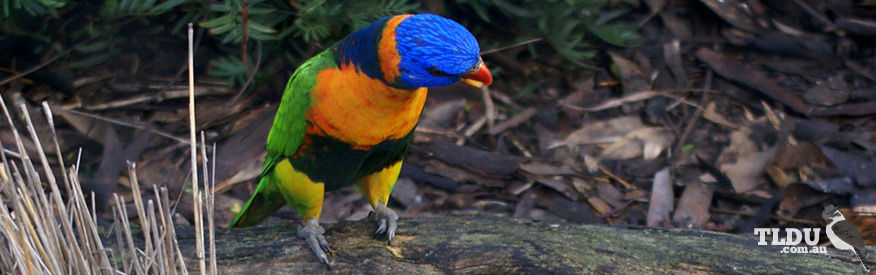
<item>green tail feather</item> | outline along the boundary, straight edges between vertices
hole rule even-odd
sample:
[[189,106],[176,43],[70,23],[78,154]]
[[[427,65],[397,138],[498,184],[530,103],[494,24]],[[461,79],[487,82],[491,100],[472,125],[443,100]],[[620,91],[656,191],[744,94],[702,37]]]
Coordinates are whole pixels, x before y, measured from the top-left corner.
[[230,224],[228,228],[241,227],[246,227],[254,225],[264,220],[286,203],[280,192],[273,188],[267,188],[271,186],[266,177],[262,177],[254,194]]

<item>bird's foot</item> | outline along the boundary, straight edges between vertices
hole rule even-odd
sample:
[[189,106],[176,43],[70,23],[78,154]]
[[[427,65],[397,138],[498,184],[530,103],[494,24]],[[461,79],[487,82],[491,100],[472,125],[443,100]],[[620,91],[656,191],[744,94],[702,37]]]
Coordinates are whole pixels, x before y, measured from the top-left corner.
[[318,219],[312,218],[307,220],[303,226],[300,224],[297,231],[298,237],[303,238],[312,251],[319,259],[330,267],[331,265],[326,253],[331,254],[332,252],[324,236],[325,230],[323,227],[318,224]]
[[386,206],[382,204],[378,203],[374,211],[372,211],[370,215],[373,220],[377,221],[379,226],[375,233],[377,235],[386,234],[387,238],[387,242],[391,245],[391,242],[396,232],[398,215],[392,210]]

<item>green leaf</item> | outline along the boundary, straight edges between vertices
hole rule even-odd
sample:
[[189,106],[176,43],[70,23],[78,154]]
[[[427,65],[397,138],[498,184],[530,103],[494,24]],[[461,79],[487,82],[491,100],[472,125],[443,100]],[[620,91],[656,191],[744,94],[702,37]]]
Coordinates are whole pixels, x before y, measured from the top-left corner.
[[615,19],[627,13],[628,11],[629,10],[619,9],[616,9],[604,12],[600,12],[597,19],[591,24],[594,25],[601,25],[607,23],[607,22]]
[[149,10],[149,13],[163,13],[168,11],[178,6],[187,2],[187,0],[170,0],[153,7]]
[[227,25],[231,25],[232,21],[233,18],[231,14],[223,16],[214,18],[207,21],[201,22],[198,24],[203,28],[217,28],[221,26]]
[[86,53],[90,53],[105,49],[111,44],[109,39],[104,39],[103,40],[99,40],[93,43],[80,45],[75,46],[74,49],[79,52]]
[[272,28],[262,24],[254,20],[250,20],[248,23],[248,27],[253,30],[259,31],[265,33],[276,33],[276,30]]
[[602,40],[606,42],[616,46],[625,47],[630,46],[626,43],[633,40],[638,39],[638,34],[632,31],[635,27],[631,25],[606,25],[608,26],[603,26],[588,28],[589,31],[598,37]]
[[78,60],[76,61],[70,62],[69,67],[72,68],[80,68],[91,67],[102,63],[117,55],[117,54],[121,52],[121,49],[113,49],[108,51],[100,53],[87,56],[83,59]]
[[493,4],[504,11],[516,16],[523,17],[535,17],[539,15],[539,14],[530,9],[523,7],[518,6],[507,2],[503,0],[492,0]]

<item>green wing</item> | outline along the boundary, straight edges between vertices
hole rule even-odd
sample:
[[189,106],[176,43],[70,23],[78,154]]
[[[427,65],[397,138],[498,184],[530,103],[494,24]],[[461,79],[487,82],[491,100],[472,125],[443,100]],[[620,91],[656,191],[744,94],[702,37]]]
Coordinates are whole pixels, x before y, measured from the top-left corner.
[[282,160],[295,154],[302,142],[306,126],[305,113],[310,104],[310,92],[316,84],[316,74],[324,69],[335,65],[334,57],[330,51],[326,51],[310,59],[300,66],[293,74],[287,84],[279,107],[267,139],[266,147],[267,153],[264,165],[260,175],[260,181],[254,194],[228,227],[243,227],[253,225],[263,220],[285,204],[283,196],[269,174],[273,172],[273,168]]

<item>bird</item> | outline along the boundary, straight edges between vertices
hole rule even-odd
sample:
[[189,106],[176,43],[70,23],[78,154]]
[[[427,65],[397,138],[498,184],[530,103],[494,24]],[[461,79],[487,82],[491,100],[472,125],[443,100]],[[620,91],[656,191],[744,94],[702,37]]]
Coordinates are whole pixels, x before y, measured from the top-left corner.
[[861,264],[867,273],[869,270],[864,262],[864,254],[865,243],[861,235],[856,226],[846,219],[840,211],[833,205],[828,204],[822,214],[823,218],[828,221],[826,228],[826,234],[835,248],[842,250],[851,250],[855,256],[859,258]]
[[332,252],[324,236],[325,230],[318,222],[322,207],[324,192],[355,184],[373,208],[371,217],[378,223],[375,235],[385,235],[389,245],[396,233],[398,215],[387,206],[391,192],[400,172],[404,158],[426,100],[428,88],[449,85],[460,82],[478,88],[492,84],[492,74],[484,63],[475,37],[465,27],[454,21],[434,14],[404,14],[384,17],[352,33],[303,63],[293,72],[286,87],[266,141],[266,157],[254,193],[228,227],[243,227],[255,225],[287,203],[303,218],[297,232],[320,261],[331,267],[328,257]]

